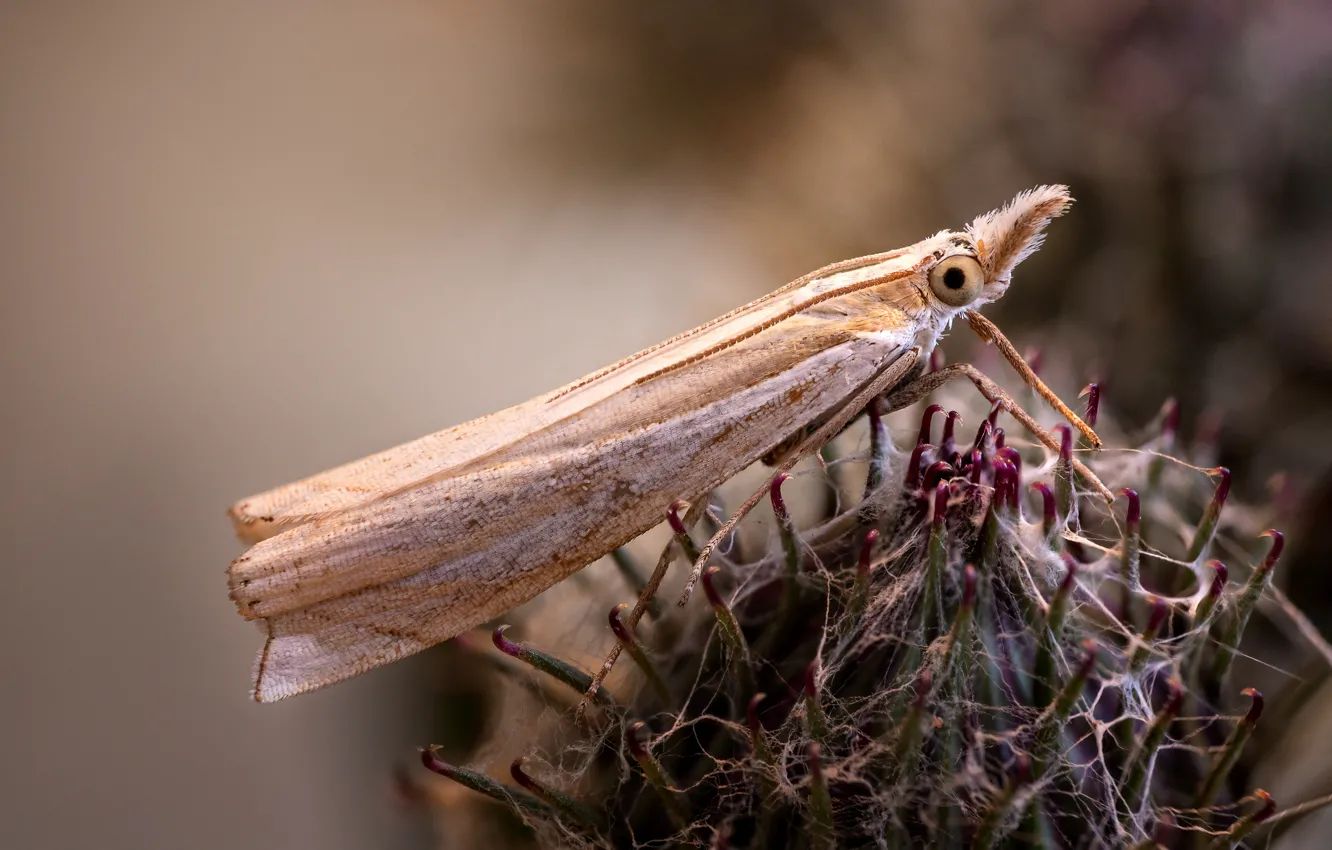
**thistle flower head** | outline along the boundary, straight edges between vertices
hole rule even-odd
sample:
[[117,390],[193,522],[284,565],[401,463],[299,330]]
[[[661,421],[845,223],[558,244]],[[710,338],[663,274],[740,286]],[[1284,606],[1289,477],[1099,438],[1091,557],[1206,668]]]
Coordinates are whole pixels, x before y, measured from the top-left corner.
[[[1137,451],[1121,442],[1098,454],[1076,445],[1073,430],[1043,414],[1060,438],[1052,453],[959,387],[928,401],[919,417],[874,418],[872,434],[851,429],[815,464],[771,480],[772,529],[766,547],[752,526],[716,554],[702,575],[702,600],[634,625],[615,607],[608,622],[629,658],[620,662],[621,679],[581,727],[563,707],[563,725],[530,745],[547,769],[538,782],[516,764],[518,812],[551,846],[784,846],[782,836],[805,835],[813,846],[999,846],[1018,834],[1065,846],[1129,846],[1154,840],[1182,848],[1191,835],[1177,820],[1231,835],[1261,827],[1268,799],[1227,783],[1264,706],[1257,690],[1226,686],[1231,659],[1285,542],[1277,531],[1258,532],[1229,520],[1230,471],[1199,468],[1164,455],[1177,441],[1178,405],[1169,404]],[[539,651],[496,634],[496,646],[540,675],[579,685],[562,653]],[[699,551],[679,503],[668,512],[676,577],[689,572],[685,554]],[[1075,473],[1074,453],[1122,497],[1108,506]],[[1098,384],[1088,387],[1088,416],[1105,435],[1117,432]],[[911,429],[893,444],[882,436],[899,418]],[[970,446],[958,430],[966,419],[981,423]],[[1227,565],[1210,556],[1225,544]]]

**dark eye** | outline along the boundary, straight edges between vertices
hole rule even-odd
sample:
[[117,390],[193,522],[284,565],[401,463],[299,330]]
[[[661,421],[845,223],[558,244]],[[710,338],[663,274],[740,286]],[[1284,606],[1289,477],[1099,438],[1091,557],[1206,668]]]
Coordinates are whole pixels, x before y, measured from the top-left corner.
[[936,297],[945,304],[951,307],[962,307],[974,301],[979,295],[983,287],[984,279],[983,271],[976,259],[965,255],[954,255],[943,260],[930,271],[929,277],[931,289]]

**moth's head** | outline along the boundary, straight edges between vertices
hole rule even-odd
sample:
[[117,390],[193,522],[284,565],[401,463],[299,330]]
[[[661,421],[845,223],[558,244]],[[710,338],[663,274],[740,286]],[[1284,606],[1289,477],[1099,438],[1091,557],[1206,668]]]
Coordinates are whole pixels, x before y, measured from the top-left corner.
[[921,270],[924,285],[920,287],[934,314],[945,324],[961,311],[975,309],[1002,296],[1009,286],[1013,269],[1042,244],[1046,224],[1067,210],[1072,201],[1066,185],[1040,186],[1019,194],[1003,208],[978,217],[963,232],[943,232],[919,244],[928,257]]

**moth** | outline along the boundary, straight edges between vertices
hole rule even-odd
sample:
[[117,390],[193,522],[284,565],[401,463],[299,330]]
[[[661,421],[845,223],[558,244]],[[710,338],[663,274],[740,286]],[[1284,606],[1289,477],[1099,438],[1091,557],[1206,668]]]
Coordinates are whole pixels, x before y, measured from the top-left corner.
[[[659,523],[676,500],[694,502],[763,456],[779,453],[778,474],[837,434],[875,398],[886,412],[910,405],[951,377],[965,376],[1053,448],[1055,439],[973,366],[958,364],[927,374],[924,367],[941,336],[958,315],[1001,351],[1027,382],[1099,447],[1095,434],[1040,381],[1002,334],[976,311],[1005,294],[1016,265],[1040,246],[1045,226],[1072,203],[1066,186],[1040,186],[955,232],[943,231],[908,247],[834,263],[684,334],[680,334],[536,399],[237,502],[229,511],[239,537],[252,545],[228,570],[230,594],[243,617],[260,621],[268,634],[256,664],[252,696],[266,703],[334,683],[445,641],[524,602]],[[695,577],[712,548],[758,497],[754,497],[717,535],[696,564]],[[1094,475],[1079,464],[1083,479],[1108,496]]]

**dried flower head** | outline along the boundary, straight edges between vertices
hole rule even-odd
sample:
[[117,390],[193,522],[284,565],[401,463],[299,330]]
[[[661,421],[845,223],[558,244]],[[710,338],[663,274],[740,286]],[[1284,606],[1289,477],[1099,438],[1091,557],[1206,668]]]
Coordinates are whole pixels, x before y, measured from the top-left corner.
[[[636,669],[580,726],[563,703],[556,728],[532,744],[533,755],[552,767],[538,780],[523,772],[518,788],[468,777],[462,767],[426,765],[506,802],[552,846],[789,846],[784,836],[803,835],[812,846],[994,846],[1017,837],[1044,846],[1184,846],[1205,833],[1229,847],[1270,816],[1264,791],[1251,798],[1232,779],[1264,706],[1261,694],[1228,683],[1236,649],[1282,550],[1281,533],[1261,530],[1262,512],[1227,506],[1231,475],[1156,452],[1177,445],[1177,417],[1166,415],[1138,448],[1079,449],[1066,425],[1059,452],[1020,438],[964,387],[931,399],[897,447],[873,406],[865,428],[846,431],[815,465],[772,484],[772,544],[755,546],[756,519],[718,553],[702,576],[704,600],[626,628],[616,606],[609,624]],[[500,649],[577,690],[591,679],[557,655],[514,643],[496,632]],[[681,581],[697,548],[682,506],[673,506],[670,519]],[[1077,452],[1120,497],[1113,506],[1088,491],[1071,462]],[[1104,433],[1117,433],[1095,384],[1088,408]],[[623,552],[618,562],[634,588],[638,569]],[[937,444],[931,426],[941,412],[944,424]]]

